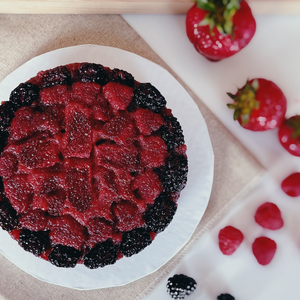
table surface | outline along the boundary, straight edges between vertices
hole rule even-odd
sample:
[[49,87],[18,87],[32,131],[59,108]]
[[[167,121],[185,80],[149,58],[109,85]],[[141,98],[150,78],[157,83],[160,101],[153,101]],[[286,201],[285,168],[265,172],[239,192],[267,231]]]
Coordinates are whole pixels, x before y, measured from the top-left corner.
[[[160,299],[171,299],[166,292],[167,278],[177,273],[183,273],[196,279],[198,286],[197,291],[186,299],[213,300],[221,293],[231,293],[236,299],[251,300],[279,300],[286,299],[295,300],[299,298],[300,288],[297,275],[300,264],[300,234],[298,229],[300,224],[300,199],[288,197],[280,188],[281,181],[291,173],[300,171],[300,158],[288,154],[279,143],[276,129],[266,132],[254,133],[241,128],[238,123],[233,121],[231,112],[225,105],[231,101],[225,92],[235,92],[237,88],[243,86],[248,78],[262,77],[273,81],[283,90],[288,102],[287,117],[300,113],[300,59],[299,55],[300,41],[298,32],[300,27],[300,15],[277,15],[273,16],[255,15],[257,23],[257,32],[250,44],[237,55],[216,63],[210,62],[198,54],[188,40],[185,33],[185,15],[122,15],[126,20],[170,67],[193,91],[256,158],[265,167],[267,171],[260,184],[253,192],[235,206],[230,211],[209,233],[205,235],[180,263],[145,299],[149,300]],[[259,205],[267,201],[277,204],[281,211],[285,223],[282,229],[274,231],[261,228],[254,220],[254,214]],[[245,238],[242,244],[232,256],[222,255],[218,247],[218,230],[228,225],[236,226],[244,233]],[[259,265],[252,254],[251,245],[255,238],[263,235],[271,238],[277,242],[277,250],[273,261],[267,266]]]

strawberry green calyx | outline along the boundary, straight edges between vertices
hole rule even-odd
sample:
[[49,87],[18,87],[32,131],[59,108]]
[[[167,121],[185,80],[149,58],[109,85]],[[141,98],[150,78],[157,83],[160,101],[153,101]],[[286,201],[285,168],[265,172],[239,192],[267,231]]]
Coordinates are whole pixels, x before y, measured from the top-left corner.
[[232,18],[240,6],[239,2],[243,0],[194,0],[199,8],[204,10],[208,12],[204,19],[199,23],[199,26],[209,25],[212,36],[213,34],[212,30],[216,26],[218,30],[221,34],[226,34],[233,35],[233,27]]
[[291,138],[300,139],[300,115],[296,115],[291,118],[286,120],[286,125],[291,128],[292,128],[292,131]]
[[233,116],[234,120],[239,120],[237,119],[241,118],[241,124],[242,126],[246,125],[249,121],[250,117],[251,114],[254,109],[259,109],[260,103],[256,98],[256,92],[259,87],[259,84],[257,80],[253,80],[251,84],[248,80],[246,83],[244,87],[240,89],[238,89],[238,92],[234,95],[230,93],[227,93],[229,97],[233,99],[235,103],[227,104],[227,108],[234,109],[234,114]]

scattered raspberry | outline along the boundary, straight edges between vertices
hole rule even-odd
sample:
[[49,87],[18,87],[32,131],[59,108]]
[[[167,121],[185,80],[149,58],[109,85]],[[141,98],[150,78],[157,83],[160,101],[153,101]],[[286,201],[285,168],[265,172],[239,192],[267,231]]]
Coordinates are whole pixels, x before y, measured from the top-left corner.
[[182,274],[177,274],[169,278],[167,284],[167,292],[170,294],[173,299],[183,299],[187,296],[191,294],[196,288],[197,284],[195,280],[192,278]]
[[220,294],[217,298],[217,300],[235,300],[235,298],[231,295],[227,293],[225,294]]
[[134,88],[134,93],[133,102],[137,105],[135,106],[147,109],[148,109],[154,112],[160,112],[161,109],[166,106],[166,101],[165,99],[157,89],[149,83],[141,83],[135,90]]
[[265,228],[269,229],[274,230],[280,229],[284,224],[283,220],[281,216],[281,213],[279,209],[276,204],[269,202],[265,202],[267,203],[262,204],[257,210],[255,214],[255,221],[260,225]]
[[22,83],[11,92],[9,100],[13,103],[13,105],[17,108],[24,106],[30,105],[34,100],[38,99],[39,95],[39,90],[37,86],[31,83]]
[[244,237],[241,231],[232,226],[226,226],[225,228],[221,229],[218,236],[219,240],[219,247],[221,251],[224,255],[229,255],[233,254],[242,242],[244,238]]
[[285,179],[282,182],[281,187],[284,192],[288,195],[292,197],[296,197],[300,196],[300,173],[298,172],[290,175]]
[[81,255],[81,252],[74,248],[66,246],[60,245],[56,245],[53,249],[48,256],[49,261],[54,265],[58,267],[69,268],[74,268],[76,265]]
[[156,199],[154,205],[147,209],[147,210],[144,215],[144,218],[146,222],[146,225],[148,229],[157,233],[162,232],[169,225],[173,218],[176,212],[177,208],[177,204],[173,201],[169,200],[169,198],[168,194],[162,193]]
[[20,234],[18,243],[24,250],[32,253],[36,256],[40,256],[47,248],[49,244],[49,240],[47,232],[43,231],[31,231],[27,229],[23,229]]
[[265,265],[269,264],[272,260],[275,254],[277,247],[276,243],[272,239],[265,237],[260,237],[256,239],[252,245],[252,249],[253,253],[259,264],[264,265]]
[[87,253],[84,257],[84,265],[90,269],[94,269],[108,265],[114,264],[116,262],[117,256],[117,249],[115,245],[109,240],[106,241],[98,244]]
[[149,233],[146,229],[142,228],[137,228],[130,231],[126,232],[123,234],[122,241],[120,247],[122,253],[127,257],[129,257],[133,255],[138,253],[146,247],[152,243],[152,240]]

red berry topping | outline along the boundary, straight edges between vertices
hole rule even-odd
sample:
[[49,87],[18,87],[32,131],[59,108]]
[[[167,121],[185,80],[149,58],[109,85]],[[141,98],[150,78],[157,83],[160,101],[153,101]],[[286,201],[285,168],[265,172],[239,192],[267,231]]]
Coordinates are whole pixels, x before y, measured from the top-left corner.
[[292,197],[296,197],[300,196],[300,173],[298,172],[297,172],[290,175],[282,181],[281,187],[284,192],[288,195]]
[[253,253],[257,260],[259,264],[264,265],[265,265],[269,264],[272,260],[275,254],[277,247],[276,243],[272,239],[265,237],[260,237],[256,239],[252,245],[252,249]]
[[265,202],[267,203],[262,204],[257,210],[255,214],[255,221],[260,225],[265,228],[269,229],[274,230],[280,229],[284,224],[283,220],[281,216],[281,213],[279,209],[276,204],[269,202]]
[[229,255],[233,254],[242,242],[244,238],[243,233],[239,230],[236,228],[232,226],[226,226],[225,228],[221,229],[218,236],[219,240],[219,247],[221,251],[224,255]]

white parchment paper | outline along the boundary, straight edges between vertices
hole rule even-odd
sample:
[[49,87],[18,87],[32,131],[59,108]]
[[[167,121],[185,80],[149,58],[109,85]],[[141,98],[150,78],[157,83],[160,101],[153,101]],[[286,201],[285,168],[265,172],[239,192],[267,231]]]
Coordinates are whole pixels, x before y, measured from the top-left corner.
[[188,150],[189,167],[188,182],[178,201],[178,209],[173,220],[166,230],[158,235],[149,247],[129,258],[125,257],[119,260],[115,264],[94,270],[89,269],[82,265],[78,265],[73,269],[58,268],[22,249],[15,240],[11,238],[7,232],[0,230],[0,251],[11,261],[24,271],[41,280],[58,285],[76,289],[95,289],[123,285],[147,275],[158,269],[174,256],[187,242],[195,230],[204,213],[208,203],[212,187],[214,159],[210,139],[204,119],[196,104],[186,91],[171,74],[158,65],[137,55],[120,49],[94,45],[82,45],[73,47],[64,48],[43,54],[30,60],[6,77],[0,84],[0,101],[8,100],[11,91],[21,83],[33,77],[40,71],[75,62],[91,62],[98,63],[111,68],[119,68],[132,73],[136,80],[142,82],[150,82],[157,87],[167,100],[167,107],[171,108],[173,113],[182,125]]

